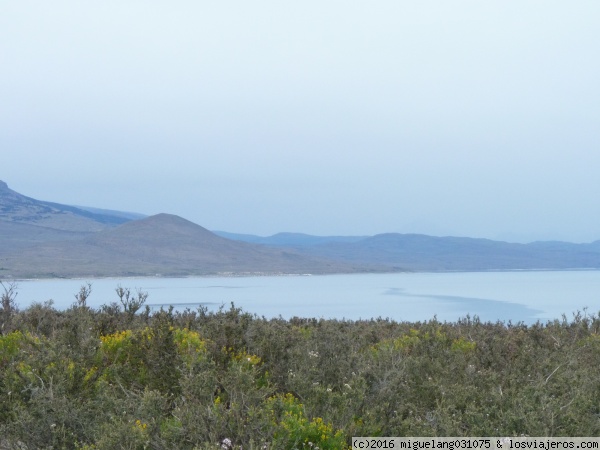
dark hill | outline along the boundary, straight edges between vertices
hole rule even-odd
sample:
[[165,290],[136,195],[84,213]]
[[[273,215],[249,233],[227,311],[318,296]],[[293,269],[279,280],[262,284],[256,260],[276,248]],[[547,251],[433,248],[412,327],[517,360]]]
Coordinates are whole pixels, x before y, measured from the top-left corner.
[[65,231],[82,232],[94,232],[126,223],[129,219],[115,215],[98,213],[71,206],[56,203],[37,200],[23,195],[11,190],[5,182],[0,181],[0,221],[20,223]]
[[151,275],[174,276],[220,274],[332,273],[357,271],[352,264],[337,262],[333,263],[285,249],[276,249],[222,238],[200,226],[176,216],[165,214],[161,214],[147,218],[129,222],[118,227],[93,234],[81,240],[48,242],[0,257],[1,272],[16,276],[50,277],[99,276],[138,276]]

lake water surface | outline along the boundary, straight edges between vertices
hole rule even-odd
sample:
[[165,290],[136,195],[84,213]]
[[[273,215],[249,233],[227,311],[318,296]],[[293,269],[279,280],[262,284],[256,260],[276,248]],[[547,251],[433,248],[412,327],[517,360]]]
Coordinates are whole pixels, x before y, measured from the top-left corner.
[[18,281],[18,305],[23,308],[35,302],[42,302],[52,299],[56,308],[64,309],[75,303],[74,295],[85,282],[92,282],[92,292],[87,305],[94,307],[118,301],[115,290],[118,285],[134,290],[138,287],[149,294],[147,303],[154,308],[172,304],[181,309],[187,307],[194,309],[201,303],[213,310],[233,302],[247,312],[267,317],[306,317],[348,319],[390,318],[399,321],[422,321],[432,319],[435,315],[439,321],[454,321],[467,315],[477,316],[484,321],[506,321],[531,323],[561,318],[563,312],[570,319],[573,313],[588,308],[589,313],[596,314],[600,309],[600,271],[525,271],[515,272],[421,273],[363,274],[312,276],[216,277],[179,278],[141,278],[77,280],[54,280]]

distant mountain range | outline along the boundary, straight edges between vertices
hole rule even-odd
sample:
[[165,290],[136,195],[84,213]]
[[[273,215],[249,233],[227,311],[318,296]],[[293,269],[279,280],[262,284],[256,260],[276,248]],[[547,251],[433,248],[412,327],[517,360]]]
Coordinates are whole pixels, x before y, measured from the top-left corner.
[[61,204],[33,199],[13,191],[0,180],[0,278],[29,277],[181,276],[204,275],[285,274],[308,274],[409,271],[450,271],[600,269],[600,240],[585,245],[562,242],[538,242],[523,244],[459,237],[435,237],[426,235],[389,233],[372,236],[314,236],[298,233],[280,233],[267,237],[218,231],[213,232],[177,216],[162,214],[149,217],[140,214]]
[[389,233],[366,237],[321,237],[283,233],[264,238],[248,235],[217,232],[230,238],[250,242],[258,242],[271,247],[287,247],[306,255],[355,264],[367,264],[379,267],[387,267],[391,270],[428,271],[477,271],[500,270],[528,270],[595,269],[600,268],[600,241],[585,244],[551,241],[522,244],[462,237],[438,237],[416,234]]

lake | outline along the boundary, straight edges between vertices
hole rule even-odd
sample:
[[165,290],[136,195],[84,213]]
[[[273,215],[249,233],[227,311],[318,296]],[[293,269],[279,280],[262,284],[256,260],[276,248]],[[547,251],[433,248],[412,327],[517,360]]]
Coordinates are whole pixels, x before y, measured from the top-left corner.
[[181,309],[187,307],[195,309],[200,303],[215,311],[222,305],[228,306],[233,302],[247,312],[267,317],[306,317],[348,319],[390,318],[399,321],[426,321],[436,316],[439,321],[454,321],[467,315],[477,316],[483,321],[506,321],[532,323],[560,318],[564,314],[571,319],[572,313],[588,308],[588,313],[597,314],[600,310],[600,271],[516,271],[508,272],[428,273],[354,274],[314,276],[213,277],[175,278],[117,278],[82,280],[19,280],[17,302],[22,309],[34,302],[42,302],[52,299],[56,308],[64,309],[73,304],[80,286],[88,281],[92,283],[92,292],[87,305],[94,307],[118,301],[115,290],[118,285],[134,290],[138,287],[149,294],[147,303],[154,308],[172,304]]

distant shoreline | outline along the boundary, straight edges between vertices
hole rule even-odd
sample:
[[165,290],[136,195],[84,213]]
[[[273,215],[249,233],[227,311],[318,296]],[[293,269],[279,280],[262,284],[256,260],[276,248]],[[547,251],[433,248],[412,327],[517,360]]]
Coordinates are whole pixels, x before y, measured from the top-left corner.
[[543,268],[521,269],[492,269],[470,270],[408,270],[386,271],[347,272],[331,273],[292,273],[270,272],[255,272],[251,273],[245,272],[234,273],[228,272],[209,274],[187,275],[136,275],[132,276],[128,275],[92,276],[76,276],[70,277],[66,276],[46,277],[0,277],[0,281],[8,282],[29,281],[78,280],[86,281],[91,280],[122,279],[134,280],[137,279],[181,279],[204,278],[243,278],[266,277],[315,277],[345,275],[364,275],[387,274],[411,274],[415,273],[423,274],[430,273],[434,274],[453,273],[486,273],[539,272],[583,272],[600,271],[600,267],[596,268]]

